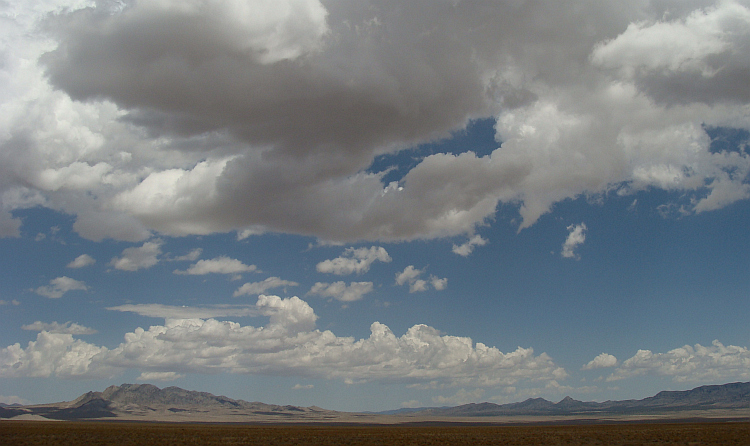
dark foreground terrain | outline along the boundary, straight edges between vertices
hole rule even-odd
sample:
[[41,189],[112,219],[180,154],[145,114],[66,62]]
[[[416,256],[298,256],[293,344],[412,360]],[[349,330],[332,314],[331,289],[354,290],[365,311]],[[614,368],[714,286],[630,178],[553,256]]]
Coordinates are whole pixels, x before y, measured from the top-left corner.
[[60,422],[0,421],[0,444],[17,446],[58,445],[253,445],[329,445],[333,446],[348,445],[525,445],[673,445],[703,446],[708,445],[750,445],[750,422],[659,424],[655,423],[559,426],[408,426],[400,425],[378,426],[264,426],[255,425],[98,422]]

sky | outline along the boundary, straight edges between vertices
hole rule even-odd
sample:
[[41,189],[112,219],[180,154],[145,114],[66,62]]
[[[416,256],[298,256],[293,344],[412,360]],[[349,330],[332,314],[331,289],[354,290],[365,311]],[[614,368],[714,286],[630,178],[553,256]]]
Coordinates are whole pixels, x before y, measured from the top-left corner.
[[575,0],[564,2],[525,0],[180,0],[122,1],[0,1],[0,403],[71,401],[84,392],[134,382],[204,391],[252,401],[361,412],[482,402],[509,403],[535,397],[597,401],[648,397],[659,391],[750,380],[750,178],[750,0]]

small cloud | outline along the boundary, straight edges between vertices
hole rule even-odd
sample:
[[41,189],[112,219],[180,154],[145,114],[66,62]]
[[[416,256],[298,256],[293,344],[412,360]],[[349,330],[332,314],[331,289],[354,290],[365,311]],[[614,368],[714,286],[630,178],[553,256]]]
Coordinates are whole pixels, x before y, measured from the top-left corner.
[[424,271],[424,269],[420,270],[415,268],[413,265],[409,265],[400,273],[396,273],[395,283],[398,285],[402,285],[409,284],[410,293],[427,291],[432,286],[435,290],[440,291],[446,289],[448,278],[439,278],[433,275],[430,276],[429,280],[419,279],[419,277]]
[[472,253],[476,246],[482,246],[486,245],[489,241],[483,238],[479,235],[475,235],[465,243],[461,245],[453,244],[452,252],[458,255],[465,257],[469,256]]
[[449,405],[460,405],[479,401],[484,393],[484,389],[478,388],[468,391],[462,388],[455,394],[449,397],[437,396],[431,399],[434,403],[442,406]]
[[602,353],[582,367],[582,370],[589,370],[603,368],[609,368],[618,366],[618,361],[616,357],[610,354]]
[[74,259],[74,260],[67,265],[68,268],[80,268],[88,266],[93,264],[97,261],[95,259],[87,254],[82,254]]
[[140,269],[146,269],[156,265],[159,261],[159,255],[162,253],[161,248],[163,241],[158,239],[144,243],[141,247],[128,248],[123,251],[120,257],[115,257],[110,261],[110,265],[119,270],[128,271],[136,271]]
[[140,381],[171,381],[182,378],[186,375],[182,374],[179,374],[175,372],[144,372],[135,380]]
[[55,333],[77,335],[90,335],[98,333],[97,330],[80,325],[69,321],[64,324],[61,324],[57,322],[43,323],[40,320],[35,322],[21,327],[24,330],[41,332],[44,331],[51,333]]
[[0,403],[8,405],[20,404],[21,405],[28,405],[32,404],[30,401],[20,397],[16,396],[8,396],[0,395]]
[[400,405],[401,408],[417,408],[422,407],[422,404],[417,400],[411,400],[403,402]]
[[0,300],[0,305],[7,305],[11,304],[16,306],[21,304],[20,303],[19,301],[14,299],[15,300],[10,301]]
[[46,237],[47,236],[43,233],[38,233],[35,237],[35,241],[40,242],[38,241],[43,241]]
[[571,225],[567,227],[569,234],[562,247],[561,256],[567,258],[573,258],[577,259],[580,257],[573,251],[585,241],[585,232],[587,228],[584,222],[579,225]]
[[299,284],[293,281],[283,280],[278,277],[271,277],[259,282],[246,283],[234,292],[233,296],[236,297],[243,295],[260,295],[271,289],[289,286],[298,286]]
[[247,228],[237,232],[237,240],[240,241],[256,235],[261,235],[265,233],[265,231],[262,227],[259,226],[255,227]]
[[219,305],[200,307],[174,306],[159,304],[128,304],[112,307],[108,307],[107,310],[134,313],[142,316],[167,319],[208,319],[212,318],[233,316],[234,317],[257,316],[258,312],[256,306],[249,306],[245,305],[241,306]]
[[375,246],[368,248],[347,248],[342,256],[330,260],[326,260],[317,264],[316,269],[318,272],[339,275],[346,275],[354,273],[361,274],[368,271],[372,263],[379,261],[387,263],[392,260],[384,248]]
[[297,385],[293,386],[292,390],[306,390],[313,389],[314,387],[314,385],[310,384],[306,385],[296,384]]
[[194,261],[198,259],[202,253],[202,248],[195,248],[185,255],[176,257],[169,259],[172,261]]
[[438,278],[437,276],[431,275],[430,278],[430,282],[434,289],[440,291],[440,290],[444,290],[446,288],[448,279],[446,278]]
[[230,258],[226,256],[222,256],[213,259],[201,260],[190,266],[186,271],[178,270],[173,270],[174,274],[190,275],[223,274],[229,274],[236,275],[242,273],[257,271],[256,265],[247,265],[239,260]]
[[395,281],[397,285],[403,285],[410,282],[414,281],[418,276],[422,274],[423,270],[416,269],[413,265],[408,265],[401,273],[397,273]]
[[66,292],[74,290],[89,290],[85,283],[65,276],[61,276],[50,281],[50,285],[38,287],[34,292],[42,296],[50,298],[61,298]]
[[330,297],[343,302],[352,302],[362,299],[364,295],[370,293],[373,289],[373,282],[351,282],[349,286],[348,286],[342,281],[331,283],[325,283],[317,282],[308,293],[325,297]]

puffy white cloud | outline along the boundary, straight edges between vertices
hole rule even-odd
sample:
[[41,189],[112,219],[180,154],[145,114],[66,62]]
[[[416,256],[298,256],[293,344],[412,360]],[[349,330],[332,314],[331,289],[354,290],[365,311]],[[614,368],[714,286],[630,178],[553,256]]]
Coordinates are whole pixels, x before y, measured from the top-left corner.
[[448,279],[446,278],[438,278],[437,276],[431,275],[430,278],[430,283],[434,289],[439,291],[445,289],[447,285]]
[[[652,187],[683,191],[688,197],[685,213],[709,211],[750,197],[747,178],[750,162],[745,152],[711,153],[705,125],[748,129],[746,74],[750,63],[750,7],[739,0],[632,2],[578,0],[564,5],[553,2],[445,2],[392,0],[321,2],[316,0],[159,2],[113,3],[69,0],[36,4],[3,3],[2,55],[0,121],[0,236],[19,236],[21,222],[12,211],[40,205],[76,216],[74,229],[85,238],[145,241],[155,232],[175,236],[237,230],[238,237],[272,231],[301,234],[341,243],[365,240],[399,241],[472,234],[494,216],[499,202],[519,206],[522,228],[529,227],[557,202],[584,194],[630,193]],[[481,158],[473,153],[428,155],[396,184],[382,185],[382,174],[367,172],[375,157],[448,136],[475,118],[495,119],[499,149]],[[460,254],[477,245],[457,245]]]
[[735,379],[747,380],[750,376],[750,351],[746,347],[732,346],[725,346],[716,339],[711,346],[703,346],[699,344],[692,346],[687,345],[669,351],[665,353],[654,353],[649,350],[638,350],[634,356],[624,361],[606,380],[611,381],[645,375],[671,376],[674,381],[681,382],[697,382],[720,381]]
[[155,240],[146,242],[140,247],[133,247],[124,249],[120,257],[115,257],[110,261],[110,265],[119,270],[130,271],[135,271],[152,267],[159,262],[159,257],[162,253],[161,248],[163,242],[160,238]]
[[50,298],[59,298],[69,291],[78,290],[88,290],[88,286],[83,281],[79,281],[66,276],[62,276],[51,280],[49,285],[45,286],[41,286],[35,289],[34,292],[42,296]]
[[74,259],[74,260],[67,265],[68,268],[80,268],[92,265],[97,261],[94,258],[87,254],[82,254]]
[[361,300],[365,294],[372,292],[373,286],[373,282],[351,282],[348,286],[342,281],[338,281],[333,283],[325,283],[317,282],[310,289],[309,294],[318,295],[324,297],[330,297],[343,302],[349,302]]
[[408,265],[401,273],[397,273],[395,281],[397,285],[402,285],[409,282],[413,281],[422,274],[423,270],[416,269],[413,265]]
[[85,335],[96,334],[97,330],[92,329],[70,321],[63,324],[57,323],[59,322],[44,323],[40,321],[35,322],[21,327],[23,330],[36,331],[44,331],[52,333],[56,333],[76,335]]
[[617,366],[618,362],[616,357],[610,354],[604,353],[600,353],[597,357],[590,361],[582,367],[582,370],[589,370],[601,368],[609,368]]
[[375,261],[388,262],[392,260],[384,248],[373,246],[369,248],[347,248],[341,256],[334,259],[322,261],[316,265],[316,271],[323,273],[329,273],[339,275],[346,275],[354,273],[361,274],[369,271],[370,267]]
[[236,297],[243,295],[257,295],[262,294],[271,289],[290,286],[298,286],[299,284],[293,281],[283,280],[278,277],[270,277],[258,282],[254,282],[246,283],[240,287],[234,292],[233,296]]
[[74,339],[72,334],[62,333],[51,333],[44,331],[37,334],[36,341],[30,341],[26,348],[22,348],[19,343],[14,344],[0,350],[0,376],[7,377],[43,377],[56,376],[64,378],[81,377],[107,377],[112,375],[116,370],[102,363],[98,360],[103,352],[108,350],[103,347],[98,347],[80,340]]
[[476,246],[482,246],[486,245],[489,241],[483,238],[477,234],[470,238],[466,243],[459,245],[453,244],[452,252],[456,254],[461,256],[466,257],[471,254],[474,250]]
[[409,265],[401,272],[396,274],[395,284],[400,285],[409,284],[410,293],[427,291],[431,285],[434,289],[439,291],[446,288],[448,279],[446,278],[439,278],[433,275],[430,276],[429,280],[418,279],[425,270],[416,269],[413,265]]
[[257,270],[256,265],[245,265],[242,261],[224,256],[212,259],[200,260],[196,263],[192,265],[185,271],[179,270],[174,270],[174,274],[195,275],[203,275],[215,273],[218,274],[236,274],[248,272],[253,272]]
[[585,232],[587,229],[586,224],[582,223],[579,225],[571,225],[567,227],[569,233],[565,241],[562,246],[561,255],[566,258],[578,258],[578,256],[575,252],[575,249],[584,242],[586,237]]
[[315,329],[316,315],[308,304],[300,299],[261,295],[255,307],[256,312],[270,318],[262,327],[243,326],[235,322],[196,318],[168,319],[164,325],[157,325],[127,333],[123,342],[115,348],[109,349],[76,340],[69,334],[42,332],[24,348],[15,344],[0,350],[0,376],[43,376],[76,377],[106,376],[128,369],[141,370],[143,378],[173,376],[189,373],[207,373],[224,372],[248,374],[278,374],[359,382],[367,381],[457,385],[477,388],[507,386],[523,382],[547,382],[564,378],[568,375],[546,354],[535,355],[532,349],[521,348],[505,353],[465,337],[445,335],[426,325],[415,325],[398,337],[385,325],[374,321],[369,338],[340,337],[329,331]]

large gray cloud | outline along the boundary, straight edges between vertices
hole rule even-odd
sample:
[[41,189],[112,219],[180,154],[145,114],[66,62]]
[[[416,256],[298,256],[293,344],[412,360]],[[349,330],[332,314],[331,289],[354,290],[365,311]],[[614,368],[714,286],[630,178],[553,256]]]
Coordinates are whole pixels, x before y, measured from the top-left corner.
[[[583,194],[629,193],[651,187],[688,192],[693,200],[687,212],[704,212],[750,197],[747,179],[750,163],[745,152],[711,153],[704,125],[749,128],[747,79],[750,9],[746,0],[625,2],[584,0],[562,3],[535,1],[368,1],[268,0],[182,2],[164,0],[152,2],[45,3],[40,10],[16,6],[4,34],[3,93],[0,146],[0,235],[18,235],[20,222],[8,212],[39,204],[78,216],[74,229],[89,239],[146,240],[154,231],[173,236],[248,229],[300,233],[331,241],[404,240],[468,234],[493,215],[499,202],[518,204],[523,228],[532,224],[556,202]],[[376,156],[445,136],[481,116],[495,119],[499,148],[487,156],[438,154],[425,158],[397,184],[384,185],[380,174],[365,173]]]

